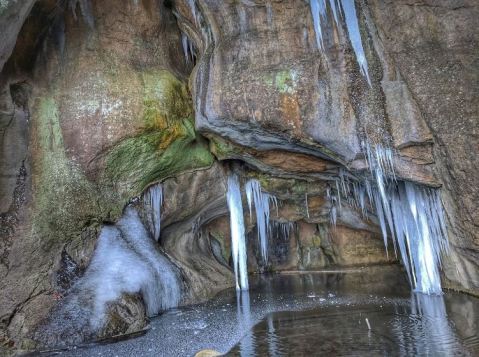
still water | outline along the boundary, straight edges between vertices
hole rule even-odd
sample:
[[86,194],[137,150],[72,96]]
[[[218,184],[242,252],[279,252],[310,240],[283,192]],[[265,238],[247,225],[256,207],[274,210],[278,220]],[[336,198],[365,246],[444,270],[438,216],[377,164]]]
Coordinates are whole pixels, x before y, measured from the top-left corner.
[[347,270],[308,272],[296,272],[250,276],[250,291],[237,294],[234,288],[226,290],[207,302],[171,310],[151,320],[149,329],[143,336],[115,343],[78,346],[66,350],[54,351],[54,355],[71,356],[182,356],[193,356],[202,349],[214,350],[229,356],[461,356],[479,356],[479,299],[463,294],[447,292],[442,296],[411,295],[405,272],[396,265]]
[[[336,294],[329,293],[324,296],[310,291],[309,298],[322,300],[323,304],[319,307],[302,311],[286,311],[270,313],[250,330],[244,336],[236,346],[225,355],[229,356],[479,356],[479,300],[466,295],[448,292],[442,296],[411,293],[405,297],[406,287],[400,283],[389,291],[383,291],[383,297],[379,299],[375,296],[364,297],[356,293],[370,284],[376,294],[381,288],[366,278],[356,275],[357,280],[349,279],[344,280],[345,274],[335,274],[317,275],[307,274],[284,277],[277,285],[282,286],[285,281],[295,282],[307,280],[313,288],[315,278],[330,277],[329,286],[335,286]],[[250,293],[243,292],[238,294],[238,320],[245,326],[250,318]],[[346,291],[355,295],[353,299],[340,296]],[[327,298],[333,296],[337,298],[327,303]],[[349,277],[356,276],[350,273]]]

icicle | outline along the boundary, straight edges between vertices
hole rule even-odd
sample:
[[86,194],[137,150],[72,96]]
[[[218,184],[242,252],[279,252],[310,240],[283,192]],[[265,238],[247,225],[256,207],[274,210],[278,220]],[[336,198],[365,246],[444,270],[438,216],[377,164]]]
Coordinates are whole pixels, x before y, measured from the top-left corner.
[[437,294],[441,293],[441,284],[440,280],[441,254],[447,251],[448,244],[443,215],[443,210],[438,191],[430,188],[424,188],[416,184],[408,182],[397,182],[394,172],[392,150],[376,145],[373,151],[368,143],[364,146],[369,166],[375,180],[377,188],[373,190],[374,203],[387,249],[387,235],[386,222],[392,237],[395,250],[398,246],[412,286],[419,292]]
[[186,63],[194,62],[195,58],[195,53],[194,46],[192,42],[188,37],[186,34],[182,33],[182,46]]
[[350,181],[343,171],[339,171],[339,178],[335,180],[336,188],[336,194],[332,193],[329,186],[326,193],[331,206],[330,219],[332,225],[336,224],[338,214],[341,209],[341,193],[345,196],[348,203],[352,208],[361,209],[363,217],[367,218],[366,201],[366,195],[369,200],[369,204],[375,209],[381,230],[387,255],[388,255],[388,235],[391,235],[395,254],[399,250],[410,282],[415,291],[430,294],[441,294],[440,272],[441,264],[441,255],[448,251],[448,242],[442,204],[438,190],[428,188],[412,183],[397,180],[394,172],[393,151],[380,145],[371,146],[368,142],[363,142],[362,145],[372,178],[371,182],[366,177],[361,181]]
[[156,184],[149,187],[143,195],[143,206],[146,213],[148,226],[149,230],[157,242],[160,236],[161,220],[161,208],[163,200],[163,193],[161,184]]
[[[353,48],[358,65],[362,74],[366,79],[371,87],[371,83],[368,71],[368,65],[364,50],[362,43],[357,14],[354,0],[340,0],[341,6],[334,0],[329,0],[329,6],[333,14],[333,18],[337,26],[339,26],[338,12],[340,13],[342,18],[344,18],[348,32],[349,39]],[[327,7],[326,0],[310,0],[310,6],[316,37],[318,49],[324,51],[323,31],[322,24],[325,28],[328,24]]]
[[326,9],[325,5],[324,0],[310,0],[310,6],[313,19],[314,26],[316,37],[318,47],[322,50],[324,49],[322,32],[321,25],[321,18],[326,19]]
[[294,222],[286,221],[288,222],[272,221],[271,224],[271,233],[274,239],[275,238],[283,238],[288,241],[291,231],[293,231],[295,226]]
[[342,7],[345,17],[349,38],[362,74],[367,80],[369,85],[371,85],[370,77],[368,73],[368,64],[365,55],[362,43],[361,37],[356,10],[355,4],[354,0],[341,0]]
[[254,179],[250,179],[245,185],[245,189],[250,215],[251,218],[252,214],[252,207],[254,203],[256,215],[256,220],[258,235],[261,249],[261,253],[264,263],[267,263],[268,257],[267,234],[269,230],[270,208],[270,202],[273,202],[277,208],[276,198],[269,194],[262,192],[260,182]]
[[327,187],[326,192],[327,199],[330,203],[330,223],[332,226],[336,226],[337,220],[337,215],[338,211],[337,204],[339,200],[339,210],[341,206],[339,195],[340,197],[338,182],[338,180],[335,180],[337,196],[333,194],[330,186]]
[[195,23],[196,25],[198,22],[197,17],[197,13],[196,9],[195,0],[188,0],[188,4],[192,13]]
[[336,206],[332,206],[331,208],[330,215],[330,221],[331,225],[335,227],[337,223],[337,210]]
[[189,48],[188,43],[188,39],[186,35],[182,33],[181,38],[182,36],[182,46],[184,54],[186,64],[187,63],[189,63],[189,51],[188,53]]
[[239,181],[236,175],[233,174],[228,177],[228,182],[227,201],[230,213],[231,241],[232,256],[237,290],[248,290],[247,261],[247,253],[246,249],[244,225],[243,209]]
[[[440,200],[438,191],[430,188],[423,188],[413,183],[405,182],[399,185],[397,193],[400,197],[394,201],[400,206],[394,210],[398,213],[393,218],[399,222],[395,227],[397,239],[402,240],[407,237],[408,241],[410,258],[408,263],[415,274],[414,284],[416,291],[423,292],[429,294],[441,294],[441,288],[440,274],[439,270],[441,266],[441,254],[447,252],[448,246],[446,232],[441,225],[440,221],[443,214],[442,205],[437,204]],[[407,252],[400,251],[406,261]],[[404,232],[404,234],[398,237],[399,232]],[[405,246],[404,242],[400,242],[400,246]]]

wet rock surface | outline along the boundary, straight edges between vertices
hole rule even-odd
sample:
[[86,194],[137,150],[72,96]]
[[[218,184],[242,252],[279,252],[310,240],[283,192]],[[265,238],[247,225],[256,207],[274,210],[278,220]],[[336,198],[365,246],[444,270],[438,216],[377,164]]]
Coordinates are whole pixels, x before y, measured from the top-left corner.
[[[185,1],[124,1],[123,6],[112,0],[38,1],[0,0],[0,344],[8,348],[33,349],[31,337],[39,325],[68,293],[91,262],[102,226],[118,221],[126,204],[138,202],[144,190],[160,181],[165,192],[159,248],[180,268],[186,288],[185,304],[197,303],[232,285],[230,228],[225,196],[227,175],[235,171],[243,184],[253,177],[281,203],[270,219],[277,232],[270,237],[271,257],[269,264],[261,264],[255,218],[246,215],[249,271],[296,270],[392,262],[396,258],[391,250],[386,256],[374,212],[365,220],[354,206],[345,203],[337,216],[337,227],[330,226],[333,204],[327,195],[344,172],[368,175],[361,140],[393,148],[396,177],[441,188],[452,249],[444,265],[447,287],[479,293],[477,157],[478,77],[478,5],[473,1],[356,1],[357,18],[371,81],[370,86],[358,66],[347,23],[333,20],[331,11],[323,34],[324,48],[319,51],[309,4],[304,1]],[[141,300],[134,294],[125,296],[111,310],[112,322],[101,337],[141,329],[145,322]],[[77,328],[57,332],[72,343],[100,337],[81,334],[84,321],[80,316]],[[185,43],[190,46],[185,57],[182,48]]]
[[[450,239],[454,247],[454,252],[446,267],[446,274],[452,288],[458,288],[459,284],[471,291],[475,291],[479,285],[479,279],[477,267],[477,249],[478,245],[477,212],[478,178],[475,173],[479,168],[477,156],[469,154],[478,149],[479,142],[477,134],[479,110],[477,99],[479,95],[479,87],[477,78],[479,71],[477,48],[479,41],[479,32],[467,30],[478,26],[479,5],[473,1],[442,1],[438,4],[430,1],[406,2],[393,2],[369,1],[374,20],[382,37],[387,36],[388,41],[382,41],[393,57],[410,91],[416,100],[434,139],[433,147],[436,173],[443,185],[443,197],[450,224]],[[418,20],[411,22],[412,17]]]

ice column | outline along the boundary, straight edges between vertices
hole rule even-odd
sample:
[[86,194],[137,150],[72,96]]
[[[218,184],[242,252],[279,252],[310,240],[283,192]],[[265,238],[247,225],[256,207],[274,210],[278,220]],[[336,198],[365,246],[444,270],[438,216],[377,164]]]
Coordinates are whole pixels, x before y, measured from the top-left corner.
[[237,175],[233,174],[228,177],[227,203],[230,213],[231,244],[233,263],[237,290],[248,290],[247,261],[247,255],[245,239],[245,235],[243,211],[240,187]]

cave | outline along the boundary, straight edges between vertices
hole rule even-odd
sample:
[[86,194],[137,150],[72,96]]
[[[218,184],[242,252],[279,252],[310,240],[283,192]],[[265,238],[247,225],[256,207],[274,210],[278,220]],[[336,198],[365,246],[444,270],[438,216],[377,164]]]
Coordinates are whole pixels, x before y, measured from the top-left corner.
[[29,354],[150,356],[429,355],[479,355],[479,139],[479,5],[473,0],[23,0],[0,0],[0,355]]

